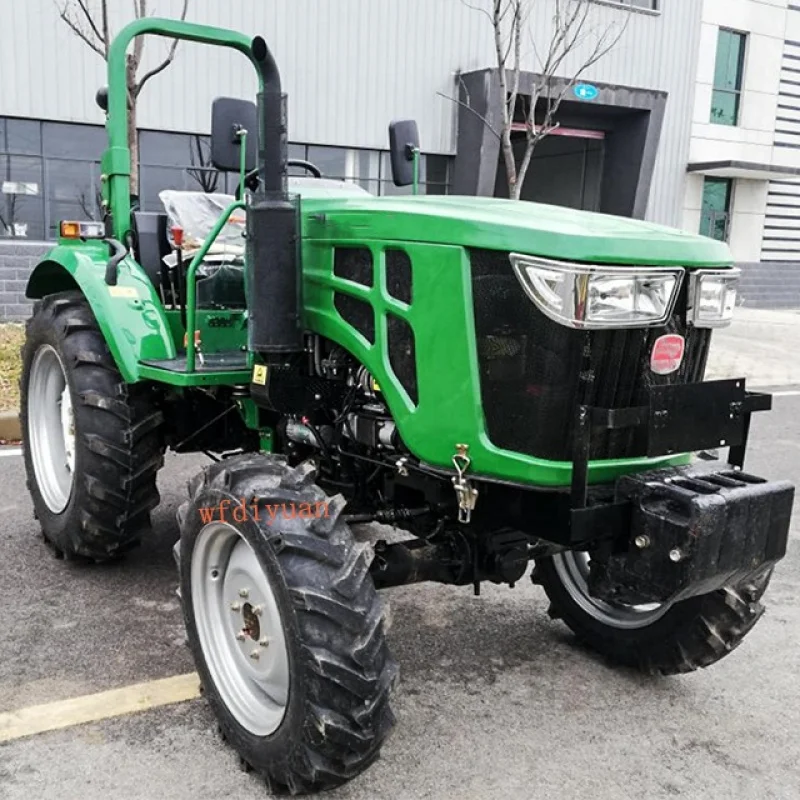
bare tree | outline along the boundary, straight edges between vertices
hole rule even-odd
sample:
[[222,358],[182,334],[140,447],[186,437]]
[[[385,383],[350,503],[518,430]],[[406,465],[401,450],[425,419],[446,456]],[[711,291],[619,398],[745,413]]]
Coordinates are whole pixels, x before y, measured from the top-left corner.
[[187,169],[187,173],[200,187],[204,193],[213,193],[218,189],[220,174],[213,166],[211,160],[211,147],[209,142],[205,140],[199,135],[193,135],[189,143],[189,155],[191,168]]
[[80,191],[75,199],[82,210],[83,218],[87,220],[98,220],[99,210],[103,208],[103,204],[102,193],[99,188],[95,187],[93,189]]
[[[137,100],[146,83],[167,68],[174,59],[178,44],[178,39],[172,41],[166,56],[157,66],[140,75],[145,39],[140,35],[134,41],[132,51],[126,55],[126,80],[128,99],[128,140],[131,156],[131,193],[138,196],[139,180],[139,147],[137,123]],[[94,7],[90,7],[90,0],[56,0],[61,18],[74,34],[103,59],[107,61],[109,49],[113,36],[109,22],[109,0],[98,0]],[[132,0],[134,18],[139,19],[148,16],[148,0]],[[180,19],[184,20],[187,13],[189,0],[184,0]]]
[[[587,70],[614,48],[626,29],[630,11],[623,8],[624,22],[599,29],[590,24],[593,9],[591,0],[483,0],[484,5],[475,5],[463,0],[466,6],[484,15],[492,25],[494,37],[494,49],[502,98],[501,121],[499,129],[472,108],[459,75],[462,99],[447,97],[478,116],[500,142],[510,198],[519,200],[536,145],[559,126],[556,116],[563,101]],[[530,15],[535,4],[544,2],[553,3],[552,34],[546,49],[539,49],[530,29]],[[524,129],[526,143],[521,161],[518,165],[512,143],[512,131]],[[528,80],[522,66],[528,46],[532,49],[538,69]],[[562,74],[568,61],[572,65],[576,58],[578,62],[567,75]]]
[[15,222],[17,194],[6,194],[5,201],[5,212],[0,214],[0,235],[5,235],[11,237],[17,237]]

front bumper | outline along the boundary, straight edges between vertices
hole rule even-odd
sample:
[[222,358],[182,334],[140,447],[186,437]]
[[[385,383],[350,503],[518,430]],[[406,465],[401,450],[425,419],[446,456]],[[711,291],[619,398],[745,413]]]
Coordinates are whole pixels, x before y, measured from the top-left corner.
[[[752,413],[771,409],[771,396],[746,391],[744,378],[691,384],[650,387],[648,405],[621,409],[603,409],[584,405],[579,407],[572,476],[570,528],[573,547],[583,542],[592,552],[589,581],[589,592],[599,599],[630,604],[674,601],[705,594],[764,572],[785,555],[795,487],[785,481],[773,482],[742,472]],[[650,457],[729,446],[729,465],[665,468],[618,478],[613,497],[594,503],[586,480],[592,437],[600,431],[638,429],[642,434]]]
[[623,546],[619,540],[600,547],[593,553],[590,570],[589,588],[591,595],[603,600],[631,604],[674,601],[711,592],[727,585],[740,583],[768,569],[785,555],[795,487],[784,481],[768,481],[729,467],[721,469],[690,467],[660,470],[621,478],[616,484],[616,502],[630,508],[629,536]]

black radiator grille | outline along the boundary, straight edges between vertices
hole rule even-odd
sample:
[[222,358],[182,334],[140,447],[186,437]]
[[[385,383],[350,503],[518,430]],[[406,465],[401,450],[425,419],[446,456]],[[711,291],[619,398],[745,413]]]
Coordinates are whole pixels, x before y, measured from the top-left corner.
[[[650,385],[697,382],[703,380],[711,331],[685,327],[685,286],[672,319],[664,327],[645,329],[580,331],[567,328],[549,319],[528,299],[514,274],[506,252],[472,250],[471,261],[474,310],[483,407],[489,439],[498,447],[553,460],[571,460],[573,431],[577,407],[580,403],[606,408],[621,408],[646,404]],[[646,444],[640,432],[622,429],[593,437],[591,459],[614,459],[645,455]],[[653,344],[660,335],[675,332],[686,337],[686,350],[680,370],[668,376],[658,376],[650,370],[649,360]],[[591,365],[595,378],[588,397],[582,398],[580,378],[584,347],[588,341],[591,351]]]
[[392,369],[414,405],[418,405],[418,396],[415,347],[415,340],[413,330],[405,320],[393,314],[387,314],[387,342],[390,364]]

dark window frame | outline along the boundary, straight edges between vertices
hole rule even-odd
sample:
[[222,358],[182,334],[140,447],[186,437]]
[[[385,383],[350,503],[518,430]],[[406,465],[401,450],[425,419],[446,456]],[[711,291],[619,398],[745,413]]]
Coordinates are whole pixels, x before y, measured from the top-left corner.
[[606,5],[616,5],[626,7],[635,12],[641,12],[655,14],[661,14],[661,0],[590,0],[593,2]]
[[[718,31],[714,67],[714,75],[712,85],[712,93],[710,119],[710,123],[734,127],[738,127],[740,119],[742,100],[746,59],[749,38],[747,33],[730,28],[720,27]],[[719,58],[722,39],[726,35],[736,38],[741,42],[733,80],[734,88],[717,85],[717,73],[719,65]],[[720,118],[714,119],[715,100],[717,96],[733,97],[734,101],[733,120],[729,121]]]
[[[735,185],[732,178],[708,177],[704,178],[701,214],[700,234],[719,241],[729,242],[730,232]],[[709,186],[726,184],[725,203],[724,211],[712,210],[708,213],[705,207],[706,199],[706,190]],[[722,236],[715,235],[718,222],[722,222]]]
[[[0,158],[36,159],[39,165],[39,192],[37,201],[30,196],[19,204],[37,205],[36,217],[27,221],[32,234],[25,237],[28,241],[51,241],[56,234],[59,213],[57,203],[50,202],[71,184],[60,185],[55,178],[60,164],[67,162],[85,167],[92,177],[83,194],[89,206],[94,207],[102,147],[86,147],[88,143],[104,137],[103,126],[54,120],[31,119],[0,115]],[[197,163],[190,163],[189,142],[196,138],[198,148],[208,142],[208,135],[191,132],[161,131],[140,127],[140,200],[143,210],[153,210],[154,195],[143,190],[168,188],[151,184],[159,170],[179,172],[181,188],[198,189],[200,182],[195,174],[213,172],[212,168],[200,163],[199,152]],[[355,182],[376,195],[411,193],[410,187],[394,188],[388,168],[388,151],[375,148],[343,147],[318,143],[289,143],[289,157],[309,159],[318,153],[327,156],[326,161],[344,163],[345,168],[329,172],[326,176]],[[453,155],[421,154],[421,185],[428,194],[448,194],[450,185]],[[232,193],[236,183],[236,175],[228,174],[223,177],[214,191]],[[171,145],[163,156],[155,145],[161,140]],[[171,157],[185,148],[187,157],[176,161]],[[2,229],[0,240],[15,238]],[[28,144],[21,137],[25,129],[29,129]],[[353,160],[344,153],[353,150],[357,156]],[[292,174],[307,175],[304,170],[290,170]],[[0,192],[0,203],[7,205],[6,197]],[[354,164],[353,174],[347,174],[349,164]],[[96,208],[94,216],[101,216]]]

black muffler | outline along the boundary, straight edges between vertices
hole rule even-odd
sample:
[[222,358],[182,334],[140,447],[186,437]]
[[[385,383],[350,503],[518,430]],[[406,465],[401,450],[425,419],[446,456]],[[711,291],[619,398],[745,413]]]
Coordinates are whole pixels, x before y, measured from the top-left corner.
[[257,36],[252,43],[252,53],[262,75],[264,88],[258,97],[260,126],[259,145],[261,170],[259,187],[247,208],[247,264],[246,283],[249,314],[249,349],[267,357],[303,351],[301,307],[300,255],[298,234],[299,228],[299,207],[288,195],[286,98],[282,93],[278,68],[263,38]]

